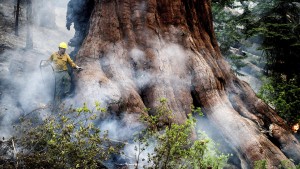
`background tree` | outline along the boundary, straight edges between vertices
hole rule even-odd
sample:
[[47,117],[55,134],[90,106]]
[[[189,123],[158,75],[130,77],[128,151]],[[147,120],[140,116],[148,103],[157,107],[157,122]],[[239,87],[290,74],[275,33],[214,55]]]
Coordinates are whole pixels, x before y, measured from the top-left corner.
[[[144,111],[145,107],[154,108],[158,103],[157,98],[169,98],[168,106],[172,111],[173,123],[183,124],[187,119],[191,103],[201,106],[208,119],[219,129],[225,138],[236,150],[242,166],[253,166],[255,161],[265,159],[268,167],[277,166],[283,161],[287,161],[291,157],[296,163],[300,162],[300,144],[290,132],[288,127],[280,117],[266,104],[259,99],[248,85],[236,78],[221,55],[214,32],[212,22],[211,5],[209,0],[187,1],[176,0],[118,1],[96,1],[90,20],[89,31],[76,58],[78,63],[86,69],[77,74],[76,91],[75,100],[79,102],[90,102],[94,100],[104,100],[110,110],[119,113],[124,112],[124,122],[129,126],[136,122],[141,114],[148,114]],[[158,127],[169,123],[166,116],[158,123]]]
[[[274,0],[267,3],[259,3],[255,9],[252,15],[257,14],[259,16],[251,18],[255,18],[258,21],[252,20],[247,26],[247,30],[248,36],[254,34],[263,37],[262,45],[260,50],[263,50],[268,62],[266,66],[272,76],[277,79],[284,79],[288,81],[298,76],[300,69],[300,58],[298,54],[300,49],[300,39],[299,35],[300,29],[299,25],[300,15],[300,9],[296,2],[278,0]],[[261,9],[261,5],[269,7],[266,9]],[[299,78],[295,79],[299,82]],[[257,12],[259,9],[259,13]]]
[[[284,118],[292,126],[300,120],[298,111],[300,106],[299,95],[299,59],[298,55],[299,45],[299,3],[295,1],[283,1],[277,0],[263,1],[257,0],[255,1],[213,1],[214,20],[216,28],[216,33],[220,46],[222,54],[229,59],[231,65],[234,71],[238,71],[240,66],[244,66],[242,57],[235,56],[230,53],[230,47],[237,47],[247,51],[247,44],[253,43],[258,44],[259,48],[264,53],[253,53],[261,57],[260,63],[253,63],[263,68],[266,73],[261,80],[265,83],[258,94],[261,98],[273,106],[278,111],[280,116]],[[240,13],[234,15],[232,14],[240,11]],[[242,28],[237,30],[237,27]]]
[[231,66],[231,69],[238,75],[242,76],[244,75],[240,72],[241,68],[245,67],[247,64],[242,61],[248,56],[241,51],[246,47],[245,40],[245,36],[242,32],[243,25],[241,23],[240,19],[240,14],[237,8],[241,8],[234,5],[234,1],[226,0],[228,1],[213,1],[212,5],[212,9],[214,25],[214,29],[216,33],[216,37],[218,41],[222,55],[227,59]]
[[266,67],[268,80],[261,90],[260,95],[263,99],[267,101],[275,107],[279,113],[281,117],[283,117],[292,125],[300,120],[299,112],[300,104],[299,94],[300,90],[300,81],[299,77],[300,67],[300,58],[298,53],[300,52],[300,37],[299,35],[300,29],[299,25],[300,21],[300,9],[299,2],[291,1],[274,0],[272,1],[262,2],[258,1],[257,5],[248,17],[249,22],[246,25],[246,32],[248,36],[258,36],[263,39],[260,48],[263,52],[263,57],[265,57],[267,62]]

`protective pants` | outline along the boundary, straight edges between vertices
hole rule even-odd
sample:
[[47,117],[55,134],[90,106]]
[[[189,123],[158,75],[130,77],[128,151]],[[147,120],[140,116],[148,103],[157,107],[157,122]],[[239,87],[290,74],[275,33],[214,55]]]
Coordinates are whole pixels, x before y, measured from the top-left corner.
[[57,105],[62,101],[60,100],[67,96],[70,92],[71,88],[71,78],[68,72],[66,71],[55,71],[55,82],[56,80],[55,87],[55,105]]

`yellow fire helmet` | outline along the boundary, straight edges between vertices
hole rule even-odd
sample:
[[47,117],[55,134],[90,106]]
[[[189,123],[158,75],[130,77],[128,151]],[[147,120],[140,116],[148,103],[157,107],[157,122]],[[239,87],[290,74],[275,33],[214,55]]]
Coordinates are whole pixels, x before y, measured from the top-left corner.
[[67,49],[68,47],[68,46],[65,42],[61,42],[59,45],[59,48]]

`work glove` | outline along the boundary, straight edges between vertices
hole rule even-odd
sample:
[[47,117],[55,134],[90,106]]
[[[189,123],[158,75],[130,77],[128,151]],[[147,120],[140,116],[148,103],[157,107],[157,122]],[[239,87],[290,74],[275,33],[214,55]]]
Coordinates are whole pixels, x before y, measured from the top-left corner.
[[76,69],[80,71],[84,69],[82,67],[76,66]]

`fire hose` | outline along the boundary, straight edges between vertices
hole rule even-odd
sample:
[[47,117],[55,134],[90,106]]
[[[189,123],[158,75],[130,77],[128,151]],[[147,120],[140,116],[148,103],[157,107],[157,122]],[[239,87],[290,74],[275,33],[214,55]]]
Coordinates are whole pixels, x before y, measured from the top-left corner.
[[[51,104],[45,104],[47,105],[36,108],[31,111],[27,113],[22,109],[24,113],[23,117],[24,115],[24,117],[36,111],[44,109],[51,107]],[[46,62],[48,62],[48,60],[41,60],[40,63],[39,67],[40,69],[41,76],[43,83],[45,86],[46,87],[47,87],[46,83],[44,79],[43,70],[42,72],[42,67],[43,67],[45,66],[41,63]],[[54,89],[53,102],[55,101],[56,85],[56,78],[54,73],[54,69],[52,65],[51,64],[47,64],[46,66],[50,65],[52,69],[52,71],[54,78]]]

